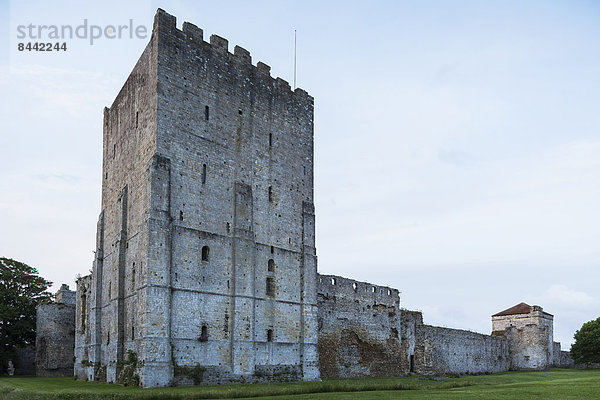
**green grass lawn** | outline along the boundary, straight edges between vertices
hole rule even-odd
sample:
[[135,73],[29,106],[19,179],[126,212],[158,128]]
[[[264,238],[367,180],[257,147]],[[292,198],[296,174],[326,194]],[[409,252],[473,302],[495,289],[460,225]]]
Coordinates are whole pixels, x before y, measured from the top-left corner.
[[488,399],[600,399],[600,370],[571,370],[553,369],[545,372],[509,372],[490,375],[474,376],[436,380],[413,377],[390,378],[334,379],[317,382],[183,387],[154,389],[144,389],[97,383],[76,381],[71,378],[0,377],[0,399],[15,400],[62,399],[191,399],[224,398],[245,398],[264,399],[268,398],[291,399]]

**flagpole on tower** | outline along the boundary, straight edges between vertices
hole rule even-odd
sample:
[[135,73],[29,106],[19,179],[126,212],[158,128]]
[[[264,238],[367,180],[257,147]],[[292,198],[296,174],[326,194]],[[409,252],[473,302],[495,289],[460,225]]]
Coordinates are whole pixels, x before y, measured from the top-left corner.
[[296,30],[294,30],[294,66],[293,83],[293,87],[295,90],[296,86],[296,66],[297,60],[296,56],[297,50]]

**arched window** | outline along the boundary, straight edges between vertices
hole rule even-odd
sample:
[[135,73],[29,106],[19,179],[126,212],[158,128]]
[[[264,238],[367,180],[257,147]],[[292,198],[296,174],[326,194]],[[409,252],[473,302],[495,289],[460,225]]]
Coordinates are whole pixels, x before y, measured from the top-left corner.
[[199,338],[198,339],[199,341],[204,342],[208,341],[208,332],[206,324],[201,327],[201,334]]
[[209,261],[209,256],[210,250],[208,246],[203,246],[202,249],[202,253],[201,255],[202,261]]
[[275,264],[273,259],[269,259],[268,262],[268,271],[270,272],[274,272],[275,270]]
[[209,119],[209,107],[207,104],[205,107],[205,120],[208,121]]
[[268,198],[269,202],[273,202],[273,190],[272,186],[269,186],[268,191]]
[[201,180],[202,184],[206,184],[207,176],[207,165],[205,164],[204,163],[202,167],[202,171]]
[[267,342],[272,342],[273,340],[273,331],[272,329],[268,329],[267,332]]

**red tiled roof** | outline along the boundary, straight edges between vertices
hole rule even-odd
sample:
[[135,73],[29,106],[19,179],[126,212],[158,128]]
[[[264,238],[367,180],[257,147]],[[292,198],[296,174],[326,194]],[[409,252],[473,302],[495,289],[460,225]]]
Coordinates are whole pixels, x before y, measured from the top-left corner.
[[525,303],[522,302],[512,307],[493,315],[493,317],[498,316],[502,316],[520,314],[527,314],[531,312],[532,307]]

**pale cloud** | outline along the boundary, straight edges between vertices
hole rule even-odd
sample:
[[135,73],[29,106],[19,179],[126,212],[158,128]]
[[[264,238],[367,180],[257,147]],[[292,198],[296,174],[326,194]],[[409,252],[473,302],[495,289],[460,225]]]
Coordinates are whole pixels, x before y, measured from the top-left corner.
[[449,148],[445,148],[443,147],[439,149],[438,156],[439,160],[445,163],[453,165],[457,167],[469,167],[475,165],[476,161],[475,157],[468,153],[457,149]]
[[540,304],[546,304],[551,305],[560,304],[564,306],[568,306],[586,308],[589,306],[597,303],[597,299],[586,292],[572,289],[562,284],[556,284],[549,287],[540,297]]
[[74,184],[81,181],[81,177],[76,176],[69,174],[62,174],[52,173],[50,174],[38,174],[33,176],[33,180],[38,180],[44,182],[60,181]]

